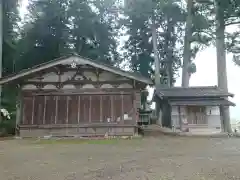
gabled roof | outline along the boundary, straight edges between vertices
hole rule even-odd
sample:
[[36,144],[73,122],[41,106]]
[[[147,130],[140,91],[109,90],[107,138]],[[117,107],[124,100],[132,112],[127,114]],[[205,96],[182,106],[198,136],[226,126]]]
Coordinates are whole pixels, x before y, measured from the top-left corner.
[[167,99],[170,105],[179,106],[218,106],[222,105],[227,106],[234,106],[236,105],[232,102],[227,100],[226,97],[230,96],[233,97],[233,94],[226,92],[222,90],[216,86],[203,86],[201,87],[192,87],[184,88],[180,87],[166,88],[160,88],[155,91],[154,96],[154,100],[156,96],[157,96],[162,99]]
[[233,97],[234,95],[225,91],[221,89],[216,86],[205,86],[200,87],[191,87],[185,88],[181,87],[165,88],[160,88],[155,91],[155,94],[161,98],[165,97],[168,98],[178,98],[185,97],[183,98],[192,97],[190,98],[197,97],[225,97],[229,96]]
[[92,66],[109,72],[135,80],[149,85],[153,84],[152,80],[143,76],[139,73],[128,72],[112,66],[87,58],[82,57],[78,55],[74,54],[75,55],[70,55],[58,58],[48,62],[38,65],[31,67],[33,68],[26,69],[14,74],[7,76],[4,77],[0,79],[0,85],[3,84],[13,81],[28,75],[41,71],[45,69],[53,67],[61,64],[65,64],[69,63],[70,64],[73,62],[77,64],[83,64]]

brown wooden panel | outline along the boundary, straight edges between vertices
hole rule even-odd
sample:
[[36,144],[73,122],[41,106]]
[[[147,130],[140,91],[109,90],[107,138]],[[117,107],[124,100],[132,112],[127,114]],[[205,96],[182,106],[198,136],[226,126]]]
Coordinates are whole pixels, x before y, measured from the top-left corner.
[[98,95],[93,95],[91,99],[91,120],[94,124],[94,122],[99,123],[100,121],[100,96]]
[[77,124],[78,122],[78,96],[69,96],[68,103],[68,123],[71,124]]
[[134,112],[133,111],[133,96],[131,95],[123,95],[123,111],[125,115],[125,113],[128,114],[131,118]]
[[38,125],[42,125],[43,123],[43,119],[44,103],[44,96],[35,96],[34,111],[34,123],[32,124]]
[[136,108],[141,108],[141,94],[138,92],[136,92],[135,95],[136,104]]
[[23,100],[23,119],[21,124],[26,125],[30,125],[32,124],[32,120],[33,106],[33,97],[24,97]]
[[103,95],[102,98],[102,103],[103,101],[102,105],[103,104],[102,108],[103,122],[108,122],[108,120],[106,119],[110,118],[111,120],[111,96],[109,95]]
[[90,96],[88,95],[81,95],[80,98],[80,123],[89,123],[89,114],[90,110],[89,112],[90,106]]
[[121,116],[123,116],[121,100],[121,95],[114,95],[113,98],[114,109],[113,110],[114,114],[113,112],[113,121],[116,122],[120,121],[121,120]]
[[45,118],[45,124],[55,124],[56,103],[56,97],[54,96],[47,96],[45,97],[46,99],[46,103]]
[[[83,95],[59,96],[35,96],[34,105],[33,104],[33,97],[25,97],[24,102],[24,113],[23,113],[25,121],[24,124],[31,125],[33,120],[33,125],[42,125],[44,120],[46,125],[49,124],[66,124],[68,120],[68,124],[77,124],[79,119],[79,124],[92,122],[93,123],[99,123],[102,116],[102,122],[108,123],[108,118],[110,118],[111,122],[115,122],[118,120],[122,119],[124,112],[129,114],[129,116],[133,115],[133,96],[129,94],[122,94],[124,95],[116,94],[107,94],[103,95],[99,94],[81,94]],[[121,100],[123,96],[123,101]]]
[[58,124],[66,124],[67,114],[67,96],[59,96],[58,99],[58,113],[57,118],[58,116],[57,123]]

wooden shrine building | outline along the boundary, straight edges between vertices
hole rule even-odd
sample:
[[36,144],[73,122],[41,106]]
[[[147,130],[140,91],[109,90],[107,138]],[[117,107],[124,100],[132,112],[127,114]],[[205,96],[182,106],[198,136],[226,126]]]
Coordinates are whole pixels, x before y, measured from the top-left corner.
[[222,131],[224,119],[223,121],[222,116],[219,107],[222,106],[226,107],[231,106],[235,106],[235,104],[229,101],[227,97],[233,97],[233,94],[224,91],[216,86],[205,86],[201,87],[194,87],[184,88],[180,87],[166,88],[160,88],[155,91],[154,95],[154,99],[157,104],[159,109],[156,110],[158,115],[158,124],[169,128],[173,127],[182,131],[188,131],[194,133],[217,133]]
[[135,73],[127,72],[115,67],[110,66],[93,60],[84,58],[77,55],[69,55],[22,71],[20,72],[0,79],[0,84],[16,84],[20,88],[19,95],[19,102],[17,114],[17,124],[20,130],[20,137],[27,137],[56,136],[101,136],[106,134],[115,136],[120,135],[132,135],[135,133],[138,120],[138,109],[141,105],[141,100],[140,95],[141,91],[145,89],[147,85],[152,84],[152,80]]

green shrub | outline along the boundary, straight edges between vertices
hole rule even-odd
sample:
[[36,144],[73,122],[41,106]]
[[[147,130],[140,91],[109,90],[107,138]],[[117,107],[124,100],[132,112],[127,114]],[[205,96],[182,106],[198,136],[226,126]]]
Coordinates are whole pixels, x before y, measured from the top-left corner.
[[3,108],[7,110],[10,114],[10,120],[7,119],[2,116],[2,118],[0,122],[0,136],[6,136],[13,135],[15,134],[16,122],[16,95],[18,91],[16,87],[11,85],[8,85],[3,87],[2,91],[1,108]]
[[3,120],[0,124],[0,135],[1,137],[6,136],[15,135],[15,130],[16,124],[15,117],[13,120],[13,118],[9,120]]

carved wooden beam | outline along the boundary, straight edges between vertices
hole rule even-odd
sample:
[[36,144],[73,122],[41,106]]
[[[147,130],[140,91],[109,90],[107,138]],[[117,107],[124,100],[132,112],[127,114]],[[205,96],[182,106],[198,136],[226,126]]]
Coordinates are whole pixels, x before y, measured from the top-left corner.
[[57,90],[59,89],[53,90],[37,90],[39,89],[31,90],[24,90],[22,93],[23,96],[25,97],[29,97],[37,95],[60,95],[58,96],[65,95],[73,95],[90,94],[97,94],[101,95],[106,94],[121,94],[126,95],[124,94],[130,95],[136,91],[135,89],[127,88],[111,88],[107,89],[82,89],[64,90]]
[[[132,81],[130,80],[118,80],[112,81],[114,80],[110,81],[99,81],[83,80],[69,80],[65,82],[60,82],[61,86],[70,84],[77,85],[83,85],[87,84],[98,85],[109,84],[114,86],[115,85],[119,85],[124,84],[126,83],[131,85],[132,83]],[[32,84],[35,85],[40,88],[46,85],[52,85],[59,86],[59,82],[36,82],[30,81],[32,82],[23,82],[22,85]]]
[[96,68],[94,67],[83,65],[77,65],[76,68],[73,68],[69,66],[65,65],[60,65],[59,68],[60,68],[62,72],[66,72],[77,71],[80,69],[82,71],[95,72]]

